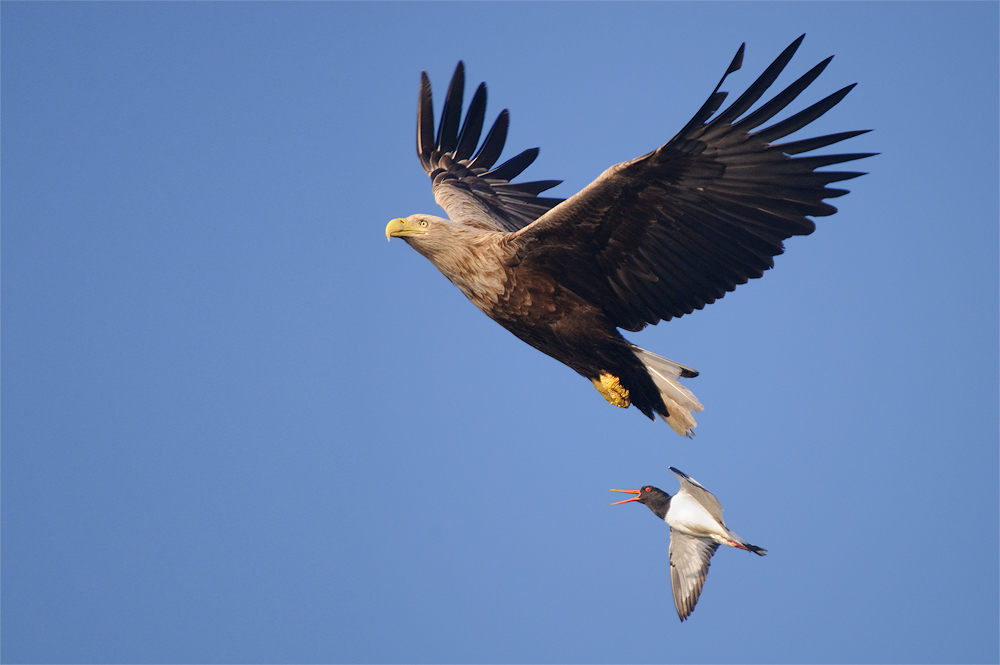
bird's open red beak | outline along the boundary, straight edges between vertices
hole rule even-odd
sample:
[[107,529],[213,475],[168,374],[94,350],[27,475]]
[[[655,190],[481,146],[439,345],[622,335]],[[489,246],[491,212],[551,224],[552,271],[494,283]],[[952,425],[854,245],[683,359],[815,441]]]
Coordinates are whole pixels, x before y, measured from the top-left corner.
[[611,489],[610,491],[625,493],[633,494],[637,496],[622,501],[614,502],[610,505],[616,505],[624,503],[633,501],[637,501],[641,492],[637,490],[629,490]]

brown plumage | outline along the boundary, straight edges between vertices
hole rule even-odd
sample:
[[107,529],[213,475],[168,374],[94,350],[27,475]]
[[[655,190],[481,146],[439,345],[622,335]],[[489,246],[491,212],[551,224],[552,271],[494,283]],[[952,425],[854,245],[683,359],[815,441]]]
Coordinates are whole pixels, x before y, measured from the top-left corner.
[[527,150],[494,169],[505,141],[509,117],[504,109],[475,155],[485,113],[485,84],[476,89],[463,124],[459,126],[464,84],[464,65],[459,63],[448,91],[435,137],[430,83],[422,73],[418,112],[417,153],[432,181],[435,198],[451,219],[419,214],[389,222],[387,237],[401,237],[436,266],[482,311],[527,343],[562,362],[590,380],[613,405],[634,405],[651,419],[657,413],[680,434],[690,434],[702,405],[677,379],[697,376],[697,371],[631,345],[616,329],[632,331],[698,310],[770,268],[786,237],[809,234],[816,228],[810,217],[830,215],[837,210],[823,200],[848,193],[826,185],[863,175],[853,171],[816,171],[822,167],[863,158],[873,153],[798,156],[868,131],[853,131],[778,144],[772,143],[811,123],[843,99],[853,84],[769,127],[757,129],[794,100],[828,66],[829,57],[754,111],[747,113],[786,66],[803,39],[794,41],[732,105],[713,118],[728,94],[718,88],[742,63],[743,45],[706,103],[677,135],[652,153],[612,167],[579,193],[566,200],[537,196],[560,181],[510,182],[536,158],[538,149]]

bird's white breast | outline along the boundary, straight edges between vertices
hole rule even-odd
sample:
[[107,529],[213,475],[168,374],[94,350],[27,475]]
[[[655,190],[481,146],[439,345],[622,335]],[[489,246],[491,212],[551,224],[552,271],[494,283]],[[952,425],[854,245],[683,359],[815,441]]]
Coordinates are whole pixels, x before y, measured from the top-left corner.
[[671,498],[670,505],[665,520],[672,528],[689,535],[699,537],[725,536],[727,530],[708,511],[705,507],[686,492],[681,492]]

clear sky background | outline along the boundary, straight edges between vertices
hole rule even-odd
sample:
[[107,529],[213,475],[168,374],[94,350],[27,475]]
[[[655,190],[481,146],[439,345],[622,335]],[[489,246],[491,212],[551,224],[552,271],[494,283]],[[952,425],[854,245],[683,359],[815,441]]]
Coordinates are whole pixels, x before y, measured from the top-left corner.
[[[998,661],[998,402],[998,3],[550,4],[4,3],[2,18],[2,658],[3,662],[994,662]],[[466,61],[470,85],[489,83],[488,117],[512,109],[507,157],[532,146],[543,150],[525,178],[566,180],[553,194],[568,197],[613,164],[643,154],[671,138],[704,101],[744,40],[746,63],[723,87],[737,95],[803,31],[808,35],[779,86],[833,53],[835,60],[794,109],[856,81],[857,89],[802,136],[854,129],[876,130],[846,143],[845,150],[880,152],[812,236],[790,240],[774,271],[690,316],[628,336],[639,345],[701,370],[688,384],[705,404],[694,441],[604,401],[588,382],[493,324],[406,243],[384,239],[387,220],[417,212],[439,213],[413,149],[419,71],[428,70],[439,104],[458,59]],[[765,559],[727,548],[716,555],[702,599],[688,623],[678,622],[669,590],[668,529],[641,505],[613,506],[609,488],[678,487],[668,465],[683,469],[719,496],[732,530],[771,552]]]

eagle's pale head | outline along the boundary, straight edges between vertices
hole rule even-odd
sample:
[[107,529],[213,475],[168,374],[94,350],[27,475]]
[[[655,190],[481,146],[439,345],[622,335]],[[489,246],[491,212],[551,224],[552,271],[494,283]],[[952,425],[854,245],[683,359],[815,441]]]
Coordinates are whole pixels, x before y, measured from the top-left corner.
[[404,218],[397,218],[390,221],[386,228],[387,239],[401,238],[427,259],[479,307],[485,311],[503,291],[505,265],[509,257],[510,251],[505,242],[505,234],[455,222],[449,219],[425,214],[417,214]]

